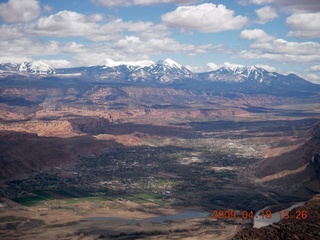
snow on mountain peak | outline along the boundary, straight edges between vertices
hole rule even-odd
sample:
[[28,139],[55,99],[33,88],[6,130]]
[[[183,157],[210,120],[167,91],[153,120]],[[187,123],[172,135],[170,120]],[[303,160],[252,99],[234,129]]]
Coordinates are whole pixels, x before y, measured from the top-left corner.
[[21,72],[30,72],[36,74],[51,74],[55,73],[55,69],[51,67],[45,63],[41,61],[33,61],[35,62],[27,63],[23,63],[18,66],[18,71]]
[[53,69],[50,66],[41,61],[35,61],[30,64],[30,68],[33,69],[40,71],[47,71]]
[[105,58],[100,60],[99,60],[97,64],[99,65],[97,66],[105,66],[110,67],[119,66],[119,64],[111,59],[109,58]]
[[158,64],[165,65],[172,68],[177,68],[181,69],[182,67],[183,66],[173,60],[169,58],[168,58],[163,61],[158,61]]

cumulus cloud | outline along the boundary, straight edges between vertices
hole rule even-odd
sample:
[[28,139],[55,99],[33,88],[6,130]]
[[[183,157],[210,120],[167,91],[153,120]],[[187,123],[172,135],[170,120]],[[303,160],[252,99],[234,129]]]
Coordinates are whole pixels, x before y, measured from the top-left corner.
[[320,2],[317,0],[266,0],[238,0],[239,3],[244,5],[253,4],[258,5],[269,4],[273,4],[277,6],[282,8],[283,11],[305,12],[319,12],[320,10]]
[[13,27],[5,25],[1,25],[3,26],[0,26],[0,41],[3,42],[16,40],[23,37],[24,36],[20,27]]
[[66,68],[71,67],[71,62],[67,61],[68,60],[58,59],[52,60],[44,59],[39,60],[50,66],[54,68]]
[[276,72],[277,71],[276,68],[273,67],[265,64],[256,64],[255,66],[259,68],[262,68],[270,72]]
[[229,68],[240,68],[245,66],[243,65],[237,64],[228,62],[224,62],[223,66]]
[[258,19],[257,23],[264,24],[271,21],[276,18],[278,17],[277,11],[273,8],[269,6],[266,6],[259,9],[255,10],[256,13],[259,19]]
[[31,58],[34,56],[46,56],[62,54],[70,54],[78,53],[82,51],[83,45],[73,42],[60,43],[56,41],[48,41],[38,40],[25,36],[21,35],[17,38],[13,38],[11,37],[17,34],[15,30],[12,30],[12,32],[9,32],[7,36],[3,36],[0,28],[0,36],[1,42],[0,46],[1,58],[7,58],[13,56],[16,58]]
[[234,17],[234,11],[226,8],[223,4],[217,5],[211,3],[207,3],[195,6],[179,6],[177,9],[162,16],[162,20],[165,25],[169,27],[175,27],[179,28],[184,31],[193,30],[204,32],[219,32],[228,30],[239,29],[243,27],[248,21],[247,17],[239,15]]
[[[108,21],[101,14],[86,15],[70,11],[62,11],[55,14],[42,17],[32,23],[5,25],[0,26],[0,39],[1,43],[0,47],[1,57],[7,57],[12,56],[29,58],[52,55],[61,58],[66,54],[68,58],[73,57],[72,65],[91,65],[95,64],[97,60],[108,57],[117,60],[128,60],[147,59],[154,55],[166,53],[182,53],[191,56],[211,52],[218,52],[225,51],[223,45],[203,44],[204,45],[184,44],[170,37],[170,32],[166,26],[162,24],[155,24],[151,22],[135,21],[130,21],[126,22],[121,19],[115,19]],[[62,38],[75,37],[81,37],[91,42],[91,44],[81,44],[74,42],[67,42],[49,41],[37,39],[37,36],[56,37]],[[70,63],[59,61],[48,62],[49,65],[62,67]]]
[[320,84],[320,75],[318,74],[307,74],[305,78],[307,80],[311,82],[316,84]]
[[289,32],[288,36],[291,36],[305,38],[315,38],[320,37],[320,13],[295,13],[286,19],[286,23],[294,30]]
[[125,36],[125,37],[117,41],[95,45],[87,49],[86,49],[85,53],[75,54],[74,60],[77,65],[93,65],[101,59],[106,58],[111,58],[114,60],[120,61],[127,60],[132,61],[142,59],[148,59],[152,55],[158,55],[166,53],[182,53],[191,56],[193,56],[204,53],[220,51],[222,47],[218,45],[217,46],[210,44],[202,45],[184,44],[180,43],[174,39],[168,37],[156,39],[143,39],[137,36]]
[[73,36],[80,36],[92,33],[97,27],[95,21],[89,17],[79,13],[70,11],[62,11],[47,17],[42,17],[35,23],[29,26],[27,29],[30,34],[46,36],[68,37]]
[[316,65],[314,66],[313,66],[307,69],[308,72],[319,72],[320,74],[320,65]]
[[19,63],[28,62],[32,61],[32,58],[31,57],[21,56],[0,56],[0,63]]
[[282,62],[299,63],[309,63],[316,62],[320,60],[320,43],[311,41],[305,42],[299,42],[289,41],[271,36],[266,33],[260,29],[256,29],[252,30],[243,30],[240,35],[240,39],[251,40],[255,41],[250,45],[248,49],[240,51],[238,56],[246,59],[264,59]]
[[40,8],[39,1],[35,0],[27,0],[29,1],[21,0],[10,0],[6,3],[4,3],[0,4],[0,20],[1,20],[8,23],[19,23],[30,22],[37,18],[39,16],[40,12]]
[[220,68],[220,66],[212,62],[207,63],[205,66],[196,67],[188,65],[184,67],[186,67],[189,70],[193,72],[198,73],[214,71]]
[[123,32],[128,31],[133,33],[142,35],[145,37],[153,37],[151,38],[165,37],[169,35],[168,29],[161,25],[154,25],[152,22],[132,21],[125,22],[121,19],[114,19],[108,22],[104,22],[104,16],[100,14],[86,15],[70,11],[62,11],[47,17],[43,17],[39,19],[34,23],[29,25],[24,28],[25,32],[31,35],[38,36],[63,37],[82,37],[90,41],[97,42],[112,41],[117,40],[123,37]]
[[177,4],[179,5],[184,4],[188,4],[198,2],[195,0],[90,0],[93,2],[98,5],[106,7],[113,7],[118,6],[122,7],[124,6],[126,7],[136,5],[145,5],[164,4],[169,4],[169,3],[173,4]]
[[247,5],[252,4],[260,5],[267,4],[273,2],[273,0],[238,0],[239,3],[243,5]]
[[265,59],[283,62],[300,63],[311,63],[320,60],[320,43],[316,42],[293,42],[287,41],[283,39],[274,39],[267,42],[261,42],[257,41],[250,45],[249,49],[241,51],[239,54],[240,57],[248,59]]
[[271,36],[267,34],[267,33],[260,29],[256,29],[250,30],[244,29],[240,34],[240,39],[247,40],[256,40],[262,42],[267,42],[273,39],[275,38]]
[[288,9],[288,8],[296,12],[316,12],[320,11],[320,2],[317,0],[302,0],[304,1],[298,0],[273,0],[274,3],[283,7],[284,8]]
[[49,5],[45,5],[43,8],[44,12],[49,12],[53,11],[53,7]]
[[210,69],[210,71],[214,71],[220,68],[219,67],[217,64],[210,62],[205,65],[209,68],[207,69]]

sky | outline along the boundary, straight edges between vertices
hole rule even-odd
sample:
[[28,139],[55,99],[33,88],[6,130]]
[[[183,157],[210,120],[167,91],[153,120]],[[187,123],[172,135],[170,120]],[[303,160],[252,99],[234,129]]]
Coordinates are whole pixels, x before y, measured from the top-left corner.
[[202,72],[215,70],[220,67],[237,65],[246,66],[253,65],[285,74],[295,73],[309,81],[320,84],[320,0],[218,0],[214,1],[198,0],[0,0],[0,62],[25,62],[41,60],[55,68],[96,65],[101,59],[108,58],[115,61],[162,60],[169,58],[187,67],[194,72]]

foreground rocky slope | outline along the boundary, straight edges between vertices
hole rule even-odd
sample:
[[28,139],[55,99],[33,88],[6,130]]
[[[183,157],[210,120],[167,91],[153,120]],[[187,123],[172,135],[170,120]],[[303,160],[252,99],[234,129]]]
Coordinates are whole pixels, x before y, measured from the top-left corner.
[[[304,205],[298,208],[293,209],[290,213],[291,218],[287,219],[283,219],[279,222],[259,229],[245,229],[236,234],[237,235],[231,239],[236,240],[267,240],[271,239],[278,240],[291,240],[314,239],[320,239],[320,195],[316,195],[309,201]],[[296,212],[297,210],[301,211],[305,211],[307,215],[306,219],[296,219],[297,215]]]

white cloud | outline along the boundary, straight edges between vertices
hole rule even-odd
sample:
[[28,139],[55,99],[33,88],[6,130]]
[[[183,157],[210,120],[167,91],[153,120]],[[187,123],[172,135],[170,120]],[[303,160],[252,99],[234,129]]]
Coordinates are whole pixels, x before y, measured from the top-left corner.
[[125,22],[121,19],[114,19],[108,22],[104,22],[104,16],[100,14],[95,14],[87,16],[76,12],[68,11],[62,11],[52,15],[38,19],[35,23],[25,26],[24,31],[31,35],[39,36],[62,37],[82,37],[87,40],[95,42],[114,41],[123,38],[123,32],[128,31],[146,38],[152,38],[165,37],[169,35],[168,29],[161,25],[155,25],[151,22],[144,22],[140,21],[134,22],[133,21]]
[[209,3],[193,6],[179,6],[177,9],[162,16],[162,19],[165,25],[169,27],[176,27],[181,29],[185,31],[191,30],[195,30],[203,32],[218,32],[235,29],[239,29],[243,27],[248,21],[247,17],[239,15],[234,17],[234,11],[226,8],[223,4],[217,5]]
[[219,67],[217,64],[210,62],[205,65],[209,68],[207,69],[210,69],[210,71],[214,71],[220,68]]
[[47,17],[41,17],[38,21],[27,28],[27,31],[31,34],[45,36],[70,37],[71,36],[81,36],[91,34],[97,27],[96,23],[89,17],[86,17],[85,15],[70,11],[62,11]]
[[317,0],[277,0],[273,0],[274,4],[275,4],[279,5],[285,9],[290,9],[291,11],[300,12],[316,12],[320,11],[320,2]]
[[149,59],[151,55],[158,55],[166,53],[180,53],[188,55],[193,56],[204,53],[220,51],[222,47],[219,45],[215,46],[211,44],[203,45],[184,44],[180,43],[174,39],[168,37],[156,39],[143,39],[137,36],[125,36],[125,37],[117,41],[95,45],[86,49],[84,53],[76,54],[74,58],[75,65],[94,65],[100,60],[104,58],[110,58],[117,61],[131,61],[145,59]]
[[39,60],[50,66],[54,68],[66,68],[71,67],[71,62],[70,62],[66,60],[57,60],[59,59],[53,60],[52,60],[43,59]]
[[259,68],[262,68],[270,72],[276,72],[277,71],[276,68],[273,67],[268,65],[262,64],[256,64],[255,66]]
[[53,11],[53,7],[49,5],[45,5],[43,8],[44,12],[49,12]]
[[229,68],[240,68],[245,66],[243,65],[237,64],[228,62],[224,62],[223,66]]
[[306,72],[308,74],[305,74],[304,79],[305,79],[311,82],[316,84],[320,84],[320,65],[317,65],[313,66],[307,69]]
[[244,5],[253,4],[258,5],[269,4],[273,4],[281,8],[282,11],[286,11],[286,12],[290,11],[299,12],[319,12],[320,10],[320,1],[316,0],[238,0],[239,3]]
[[147,6],[145,5],[164,4],[169,4],[167,3],[175,4],[179,4],[177,5],[184,4],[188,4],[198,2],[195,0],[90,0],[93,2],[98,5],[106,7],[116,7],[114,6],[126,7],[136,5],[142,5]]
[[307,74],[305,78],[309,81],[316,84],[320,84],[320,75],[318,74]]
[[320,37],[320,14],[319,12],[317,13],[295,13],[286,19],[286,23],[294,30],[289,32],[288,36],[291,36],[305,38],[315,38]]
[[243,30],[240,35],[240,39],[250,40],[254,40],[254,43],[251,44],[248,49],[241,51],[237,56],[247,59],[264,59],[282,62],[297,63],[311,63],[315,62],[320,61],[320,43],[311,41],[307,42],[293,42],[287,41],[283,39],[278,39],[274,37],[269,35],[260,29],[256,29],[252,30]]
[[28,62],[32,61],[32,58],[31,57],[19,56],[0,56],[0,63],[19,63]]
[[[191,56],[211,52],[220,52],[225,51],[223,45],[202,44],[204,45],[183,44],[170,37],[170,33],[167,27],[161,24],[156,25],[151,22],[133,21],[126,22],[121,19],[114,19],[108,22],[104,18],[104,16],[98,14],[90,15],[86,15],[70,11],[62,11],[55,14],[40,18],[33,23],[6,25],[0,26],[0,39],[1,43],[0,47],[1,57],[7,57],[12,56],[29,58],[54,55],[62,59],[64,55],[68,55],[68,58],[73,57],[72,65],[93,65],[97,61],[103,58],[109,57],[115,60],[130,60],[147,59],[151,56],[166,53],[181,53]],[[67,42],[49,41],[37,39],[36,36],[58,37],[62,38],[75,37],[81,37],[91,42],[91,44],[79,44],[75,42]],[[68,65],[68,62],[55,61],[48,65]]]
[[255,43],[251,44],[248,50],[244,50],[239,53],[240,57],[248,59],[265,59],[283,62],[298,63],[310,63],[320,61],[320,43],[316,42],[290,42],[283,39],[274,39],[267,42],[262,42],[256,41]]
[[319,72],[320,74],[320,65],[316,65],[314,66],[313,66],[307,69],[308,72]]
[[194,67],[189,65],[185,66],[188,69],[193,72],[199,73],[206,72],[214,71],[220,68],[220,66],[212,62],[210,62],[205,65],[206,66]]
[[6,3],[1,3],[0,6],[0,20],[10,23],[17,23],[30,22],[37,18],[39,16],[40,12],[40,8],[39,1],[35,0],[10,0]]
[[253,4],[260,5],[267,4],[273,2],[273,0],[238,0],[239,3],[245,5]]
[[269,6],[266,6],[259,9],[255,10],[256,13],[259,18],[259,20],[257,22],[261,24],[265,24],[265,23],[269,22],[278,17],[277,11],[273,8]]
[[245,29],[240,34],[240,39],[247,40],[256,40],[260,42],[267,42],[273,39],[275,38],[271,36],[267,34],[267,33],[260,29],[255,29],[251,30]]
[[9,41],[13,41],[23,37],[23,35],[22,30],[18,27],[13,27],[5,25],[1,25],[3,26],[0,26],[0,41],[2,42]]
[[13,56],[16,58],[33,58],[33,56],[46,56],[62,54],[78,53],[82,51],[83,45],[73,42],[60,43],[56,41],[49,41],[37,40],[24,35],[17,29],[12,28],[9,32],[7,27],[2,27],[0,30],[0,38],[1,42],[0,46],[1,58],[7,58]]

